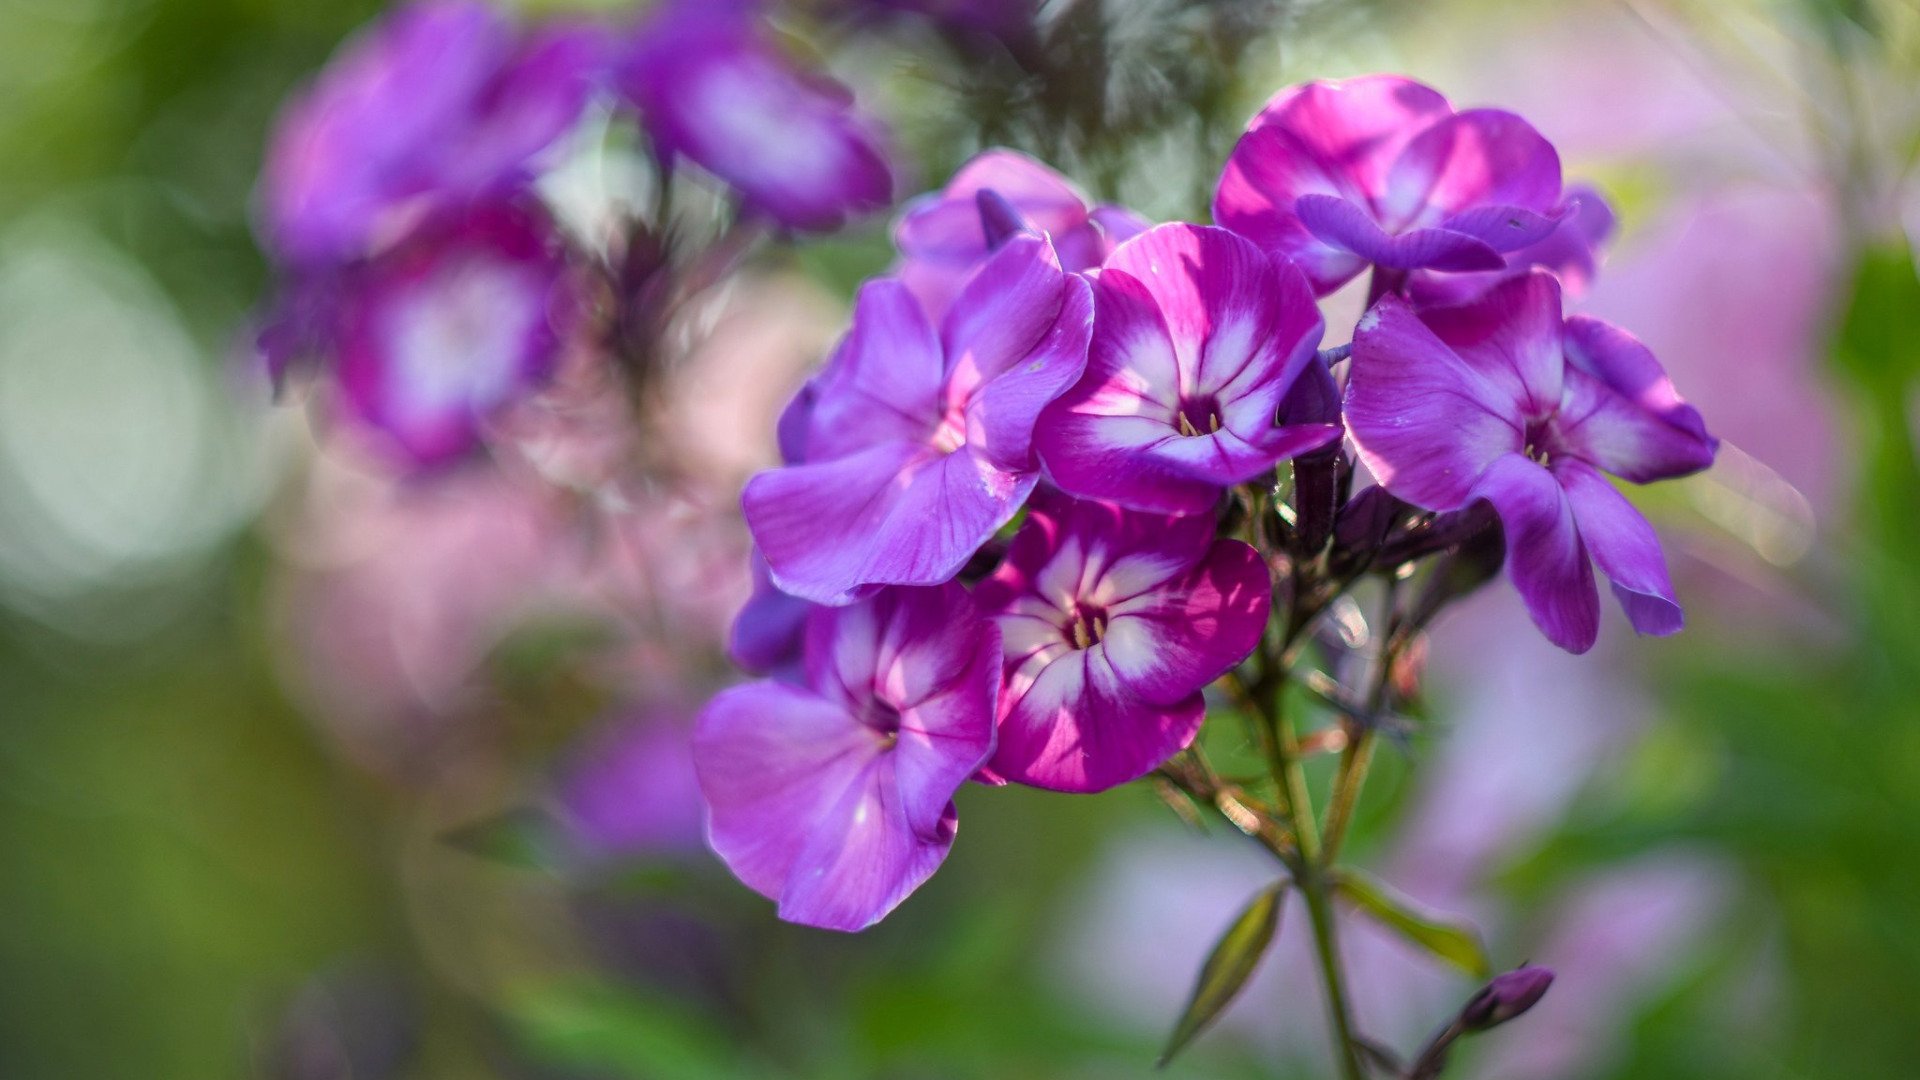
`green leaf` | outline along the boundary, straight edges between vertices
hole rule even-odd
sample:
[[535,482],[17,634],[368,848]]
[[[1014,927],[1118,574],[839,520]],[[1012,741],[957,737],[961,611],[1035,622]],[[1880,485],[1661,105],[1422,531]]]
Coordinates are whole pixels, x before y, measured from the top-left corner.
[[1409,899],[1396,893],[1380,882],[1356,870],[1342,869],[1335,872],[1333,882],[1335,891],[1361,910],[1436,957],[1480,978],[1491,976],[1491,965],[1477,932],[1470,924],[1422,911]]
[[1186,1008],[1157,1062],[1162,1068],[1224,1010],[1252,974],[1275,934],[1278,924],[1282,899],[1289,883],[1283,879],[1263,889],[1240,914],[1215,946],[1203,967]]

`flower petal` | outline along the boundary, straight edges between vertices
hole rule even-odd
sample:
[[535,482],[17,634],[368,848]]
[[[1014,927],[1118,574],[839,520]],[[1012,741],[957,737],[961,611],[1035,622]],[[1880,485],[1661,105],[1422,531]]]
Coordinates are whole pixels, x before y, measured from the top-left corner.
[[851,97],[843,86],[794,68],[786,56],[757,34],[754,21],[734,12],[718,14],[699,4],[667,4],[640,32],[621,73],[621,88],[638,106],[660,152],[683,155],[740,192],[747,203],[792,229],[818,230],[837,229],[849,216],[883,207],[892,197],[893,178],[879,139],[868,120],[851,109]]
[[1117,248],[1102,273],[1124,273],[1140,284],[1166,326],[1182,376],[1181,393],[1190,395],[1213,394],[1230,383],[1261,351],[1283,322],[1290,332],[1289,347],[1318,322],[1318,312],[1301,278],[1283,278],[1259,247],[1223,229],[1176,223],[1156,227]]
[[1539,629],[1557,646],[1577,654],[1589,650],[1597,637],[1599,622],[1598,593],[1589,556],[1569,502],[1554,474],[1520,455],[1511,453],[1493,461],[1474,488],[1473,495],[1491,503],[1500,517],[1506,538],[1508,572]]
[[1553,423],[1553,453],[1574,456],[1630,481],[1644,483],[1691,474],[1712,466],[1717,442],[1670,423],[1624,397],[1585,372],[1575,368],[1566,373],[1564,402]]
[[931,876],[950,851],[958,819],[950,803],[941,816],[939,829],[931,837],[908,827],[890,754],[869,765],[847,788],[839,802],[820,815],[806,845],[800,851],[779,897],[779,916],[788,922],[850,932],[862,930],[878,922]]
[[756,550],[752,555],[752,593],[735,617],[730,630],[727,649],[729,657],[744,670],[763,675],[795,667],[800,659],[804,627],[814,605],[781,592],[772,582],[763,556]]
[[927,442],[942,413],[943,367],[938,341],[914,297],[896,280],[882,278],[867,283],[857,296],[850,329],[827,366],[813,382],[814,391],[805,444],[806,460],[818,462],[842,457],[888,441]]
[[1056,324],[1070,291],[1053,246],[1043,237],[1028,234],[1012,237],[979,268],[946,314],[940,334],[945,356],[949,392],[965,392],[1019,364]]
[[1565,490],[1582,538],[1603,572],[1609,577],[1615,594],[1637,633],[1660,636],[1676,633],[1684,627],[1684,617],[1674,592],[1657,535],[1651,525],[1625,497],[1596,470],[1582,462],[1570,461],[1556,465],[1553,470]]
[[952,578],[987,538],[1014,516],[1037,480],[1036,473],[1007,473],[964,449],[943,456],[925,445],[889,443],[834,461],[795,466],[762,473],[748,482],[741,501],[753,536],[766,557],[775,582],[788,593],[823,604],[846,604],[861,586],[880,584],[940,584]]
[[1366,262],[1399,270],[1428,269],[1446,271],[1484,271],[1504,268],[1505,260],[1483,240],[1469,234],[1436,227],[1414,229],[1397,235],[1387,233],[1367,212],[1350,200],[1327,195],[1302,195],[1295,204],[1302,225],[1320,241],[1339,249],[1351,252]]
[[1273,588],[1267,568],[1254,548],[1235,540],[1218,540],[1202,563],[1180,578],[1109,608],[1110,620],[1100,645],[1118,680],[1132,692],[1151,703],[1176,704],[1244,661],[1259,644],[1266,628]]
[[693,739],[695,768],[710,811],[709,839],[716,853],[743,882],[768,897],[780,898],[815,833],[853,790],[861,788],[882,751],[882,737],[838,706],[803,688],[768,681],[730,688],[714,698],[699,717]]
[[1011,150],[997,148],[980,153],[963,165],[939,193],[919,199],[907,209],[895,231],[895,243],[903,253],[915,258],[934,255],[978,260],[988,248],[974,199],[978,193],[991,190],[1003,198],[1040,230],[1058,236],[1084,223],[1088,212],[1083,196],[1062,175],[1033,158]]
[[1054,324],[1018,363],[985,382],[970,396],[966,409],[968,446],[1001,468],[1026,471],[1037,469],[1033,449],[1035,429],[1042,411],[1081,379],[1087,362],[1089,344],[1094,330],[1094,305],[1090,288],[1084,278],[1067,277],[1063,300]]
[[1442,229],[1476,237],[1498,252],[1514,252],[1542,242],[1559,228],[1563,221],[1564,211],[1540,212],[1522,207],[1484,204],[1447,217],[1439,224]]
[[1368,265],[1362,257],[1317,238],[1301,221],[1296,210],[1297,199],[1311,193],[1343,199],[1363,197],[1345,188],[1282,128],[1253,128],[1241,138],[1228,160],[1214,197],[1213,216],[1217,224],[1245,237],[1263,249],[1289,257],[1307,275],[1318,295],[1325,296],[1338,288]]
[[346,291],[336,361],[339,381],[352,415],[381,432],[412,465],[439,465],[469,452],[479,444],[482,420],[550,376],[569,314],[564,260],[554,251],[549,222],[540,214],[510,205],[473,207],[460,221],[422,226],[405,245],[360,268]]
[[[1114,248],[1151,228],[1154,223],[1127,207],[1111,204],[1101,204],[1091,210],[1089,216],[1101,228],[1105,241],[1106,250],[1102,255],[1102,260]],[[1062,262],[1068,270],[1089,269],[1094,267],[1078,267]]]
[[1531,421],[1549,418],[1561,405],[1565,365],[1561,291],[1556,278],[1544,271],[1536,271],[1501,282],[1471,304],[1422,312],[1421,320],[1452,352],[1502,392],[1512,403],[1509,414]]
[[[1661,365],[1646,346],[1621,329],[1591,317],[1577,315],[1566,322],[1566,355],[1570,366],[1599,380],[1641,418],[1633,421],[1623,416],[1611,416],[1612,422],[1635,430],[1631,438],[1619,427],[1604,435],[1598,430],[1582,438],[1608,457],[1588,457],[1607,470],[1637,482],[1682,475],[1709,466],[1719,441],[1708,434],[1699,412],[1679,396]],[[1658,435],[1647,428],[1652,422],[1667,426],[1671,432]]]
[[1361,459],[1384,487],[1398,497],[1429,510],[1448,511],[1464,507],[1479,476],[1496,457],[1522,449],[1524,442],[1509,396],[1457,356],[1426,327],[1403,300],[1384,296],[1358,323],[1346,397],[1346,422]]
[[1088,793],[1105,790],[1145,775],[1192,741],[1204,719],[1204,702],[1198,693],[1172,705],[1154,705],[1130,693],[1119,681],[1098,646],[1067,653],[1033,673],[1011,672],[1003,694],[998,747],[989,767],[998,778],[1057,791]]
[[1552,145],[1522,118],[1501,110],[1477,109],[1464,111],[1433,124],[1408,143],[1390,169],[1380,209],[1382,221],[1390,226],[1429,222],[1429,214],[1443,217],[1486,205],[1519,207],[1546,213],[1560,203],[1562,182],[1559,158]]

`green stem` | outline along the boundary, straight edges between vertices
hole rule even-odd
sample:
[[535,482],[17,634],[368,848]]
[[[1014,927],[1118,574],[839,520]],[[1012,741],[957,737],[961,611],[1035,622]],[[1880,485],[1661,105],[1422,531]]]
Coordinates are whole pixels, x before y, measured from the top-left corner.
[[1368,1075],[1362,1065],[1350,1016],[1342,964],[1337,950],[1333,913],[1323,872],[1315,871],[1310,884],[1300,883],[1310,919],[1336,1043],[1336,1057],[1346,1080],[1367,1080]]
[[1366,715],[1353,718],[1358,729],[1340,759],[1323,829],[1324,866],[1334,865],[1344,838],[1351,824],[1360,793],[1370,766],[1376,742],[1374,722],[1387,700],[1387,690],[1398,655],[1408,639],[1398,608],[1399,581],[1389,580],[1382,604],[1385,626],[1378,662],[1364,704]]
[[1295,885],[1301,892],[1309,913],[1334,1036],[1335,1052],[1344,1080],[1366,1080],[1355,1040],[1342,967],[1335,941],[1333,915],[1329,898],[1326,853],[1322,848],[1294,725],[1284,706],[1285,675],[1280,676],[1270,694],[1260,702],[1273,735],[1274,763],[1285,794],[1301,862],[1295,869]]
[[1376,743],[1375,733],[1370,727],[1361,729],[1342,753],[1322,835],[1323,857],[1326,865],[1332,866],[1337,859],[1339,850],[1353,818],[1355,808],[1370,765]]

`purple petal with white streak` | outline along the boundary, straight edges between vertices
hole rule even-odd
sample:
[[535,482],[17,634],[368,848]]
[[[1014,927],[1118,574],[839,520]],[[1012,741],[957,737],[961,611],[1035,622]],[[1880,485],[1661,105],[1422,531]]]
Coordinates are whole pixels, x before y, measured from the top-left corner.
[[1530,421],[1543,420],[1561,406],[1565,366],[1561,292],[1556,278],[1542,270],[1501,282],[1471,304],[1422,312],[1421,320],[1461,360],[1499,389],[1512,403],[1507,413]]
[[1174,705],[1243,662],[1257,647],[1265,630],[1270,608],[1272,585],[1267,567],[1254,549],[1238,540],[1216,540],[1206,559],[1188,574],[1151,591],[1108,606],[1110,620],[1102,643],[1107,661],[1122,684],[1146,701]]
[[1152,704],[1128,691],[1108,664],[1100,645],[1070,652],[1043,667],[1031,678],[1011,674],[1006,692],[1009,700],[999,731],[999,746],[989,767],[998,778],[1051,790],[1078,793],[1096,793],[1142,777],[1192,742],[1205,717],[1204,701],[1198,692],[1172,706]]

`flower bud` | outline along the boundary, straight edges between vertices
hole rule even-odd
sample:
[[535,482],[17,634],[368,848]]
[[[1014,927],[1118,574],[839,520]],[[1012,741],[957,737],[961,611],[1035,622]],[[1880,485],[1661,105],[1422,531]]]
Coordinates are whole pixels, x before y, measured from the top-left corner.
[[1329,565],[1336,575],[1343,577],[1359,571],[1371,562],[1396,524],[1407,510],[1406,505],[1378,485],[1366,488],[1340,508],[1333,527],[1334,551]]
[[1478,992],[1463,1009],[1458,1021],[1461,1028],[1470,1031],[1484,1031],[1519,1016],[1535,1005],[1546,993],[1554,978],[1553,972],[1543,967],[1527,966],[1498,976]]

